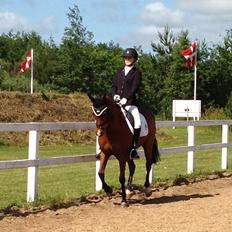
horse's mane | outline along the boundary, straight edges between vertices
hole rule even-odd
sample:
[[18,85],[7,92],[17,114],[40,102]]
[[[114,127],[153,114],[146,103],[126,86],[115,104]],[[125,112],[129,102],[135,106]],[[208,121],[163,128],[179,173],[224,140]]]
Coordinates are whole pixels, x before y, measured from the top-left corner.
[[124,118],[124,117],[119,105],[114,101],[112,96],[110,95],[106,95],[105,97],[106,103],[108,107],[110,110],[111,117],[113,117],[117,115],[118,116]]
[[105,98],[107,106],[109,107],[111,111],[121,111],[119,105],[116,105],[118,104],[114,101],[112,96],[110,95],[106,95]]
[[107,105],[110,107],[112,107],[113,105],[113,108],[116,104],[113,99],[112,95],[106,95],[105,97]]

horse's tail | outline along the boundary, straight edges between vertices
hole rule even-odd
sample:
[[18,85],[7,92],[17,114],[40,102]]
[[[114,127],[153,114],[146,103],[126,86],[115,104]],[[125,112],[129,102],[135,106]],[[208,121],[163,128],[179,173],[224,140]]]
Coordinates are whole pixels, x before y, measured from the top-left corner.
[[156,162],[160,161],[160,153],[158,149],[158,144],[156,139],[155,137],[155,141],[154,141],[152,150],[153,156],[153,163],[158,163]]

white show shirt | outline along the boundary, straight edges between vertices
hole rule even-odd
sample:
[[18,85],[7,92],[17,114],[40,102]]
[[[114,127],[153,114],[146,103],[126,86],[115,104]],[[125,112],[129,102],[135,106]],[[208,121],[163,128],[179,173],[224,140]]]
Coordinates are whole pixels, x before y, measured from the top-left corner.
[[125,66],[124,69],[125,77],[129,72],[129,71],[135,66],[131,65],[133,66]]

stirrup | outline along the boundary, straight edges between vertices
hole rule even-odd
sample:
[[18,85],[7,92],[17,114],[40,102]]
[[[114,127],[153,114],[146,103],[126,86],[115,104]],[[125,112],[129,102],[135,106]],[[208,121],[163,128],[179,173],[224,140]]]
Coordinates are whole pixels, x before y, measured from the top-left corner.
[[131,160],[135,159],[139,159],[140,158],[138,154],[136,149],[135,148],[131,148],[133,149],[130,151],[130,159],[133,159]]

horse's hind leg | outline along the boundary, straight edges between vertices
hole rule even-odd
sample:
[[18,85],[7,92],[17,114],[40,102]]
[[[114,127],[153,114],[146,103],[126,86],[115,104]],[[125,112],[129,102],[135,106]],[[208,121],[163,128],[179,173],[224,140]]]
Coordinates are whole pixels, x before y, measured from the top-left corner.
[[127,196],[131,195],[132,187],[133,176],[135,171],[135,166],[136,168],[134,161],[130,159],[126,162],[128,163],[129,171],[129,176],[127,186],[126,192]]
[[107,156],[103,153],[101,153],[99,157],[100,159],[100,167],[98,173],[99,176],[102,182],[102,186],[104,190],[107,194],[111,194],[113,191],[111,187],[106,184],[105,180],[105,176],[104,171],[105,173],[105,168],[107,164],[109,157]]
[[150,144],[145,144],[144,147],[143,145],[146,159],[146,176],[144,185],[145,189],[145,193],[147,197],[151,195],[151,193],[149,177],[153,162],[153,156],[152,152],[153,142]]

